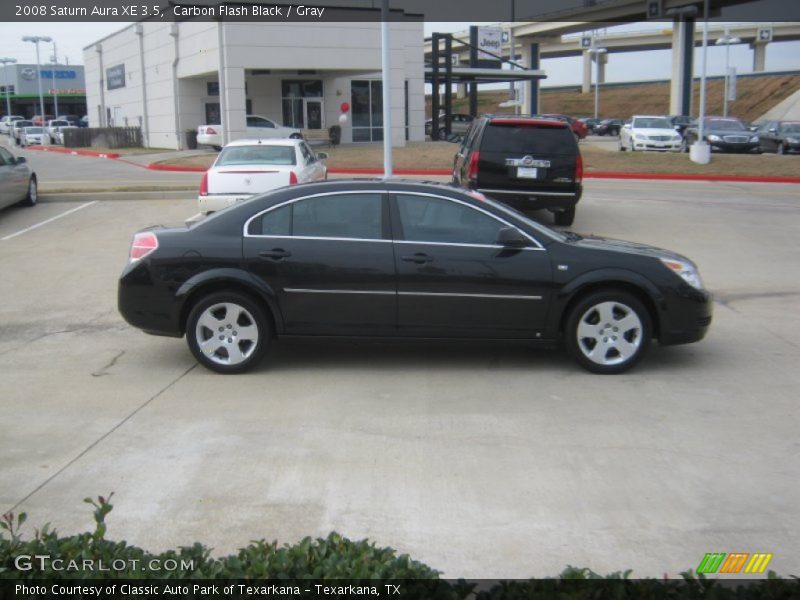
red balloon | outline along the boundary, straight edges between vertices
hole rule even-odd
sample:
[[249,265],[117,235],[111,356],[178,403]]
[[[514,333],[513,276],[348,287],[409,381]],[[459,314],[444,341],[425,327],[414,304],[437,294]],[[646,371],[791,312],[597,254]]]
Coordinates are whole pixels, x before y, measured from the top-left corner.
[[343,102],[340,106],[340,108],[342,113],[346,113],[349,112],[350,108],[350,107],[349,103],[345,102]]

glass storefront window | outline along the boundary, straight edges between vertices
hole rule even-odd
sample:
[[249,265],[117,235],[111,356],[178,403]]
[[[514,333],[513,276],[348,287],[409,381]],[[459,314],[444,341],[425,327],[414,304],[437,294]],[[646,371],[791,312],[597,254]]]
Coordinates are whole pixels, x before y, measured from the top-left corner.
[[353,142],[383,141],[382,80],[352,80],[351,85],[351,109],[353,129]]

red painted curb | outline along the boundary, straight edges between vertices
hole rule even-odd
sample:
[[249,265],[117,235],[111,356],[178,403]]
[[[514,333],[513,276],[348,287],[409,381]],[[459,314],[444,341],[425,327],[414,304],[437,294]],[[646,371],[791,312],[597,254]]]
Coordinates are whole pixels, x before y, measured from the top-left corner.
[[200,167],[174,165],[155,163],[151,163],[145,167],[150,170],[176,172],[204,172],[208,170],[208,168]]
[[58,146],[29,146],[25,149],[65,154],[77,155],[96,158],[111,159],[118,159],[121,155],[118,153],[105,153],[87,150],[78,150],[66,148]]
[[[395,175],[448,176],[452,175],[452,170],[448,169],[393,169]],[[329,168],[328,172],[334,174],[372,175],[382,175],[384,171],[382,168]]]

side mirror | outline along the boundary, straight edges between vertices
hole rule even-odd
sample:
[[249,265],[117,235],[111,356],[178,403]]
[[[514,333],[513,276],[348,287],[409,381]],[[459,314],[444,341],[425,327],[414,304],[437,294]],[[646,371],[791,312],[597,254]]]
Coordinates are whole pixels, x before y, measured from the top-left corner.
[[771,133],[777,133],[777,128],[773,128],[775,127],[769,129],[770,134]]
[[325,160],[329,158],[329,155],[325,152],[320,152],[316,153],[317,160]]
[[522,248],[530,245],[530,240],[517,229],[513,227],[505,227],[499,231],[498,235],[497,244],[498,245],[509,248]]
[[16,160],[16,164],[23,164],[27,162],[27,161],[25,157],[17,157]]

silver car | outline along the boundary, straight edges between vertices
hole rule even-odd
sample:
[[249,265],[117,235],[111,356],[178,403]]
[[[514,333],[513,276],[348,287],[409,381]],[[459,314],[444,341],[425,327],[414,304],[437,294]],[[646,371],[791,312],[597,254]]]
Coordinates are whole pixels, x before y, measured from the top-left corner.
[[46,137],[49,142],[49,135],[44,127],[37,126],[25,127],[22,131],[20,139],[20,145],[24,147],[30,145],[43,145]]
[[16,157],[4,147],[0,146],[0,208],[19,203],[24,206],[34,206],[38,198],[37,177],[30,169],[24,157]]

